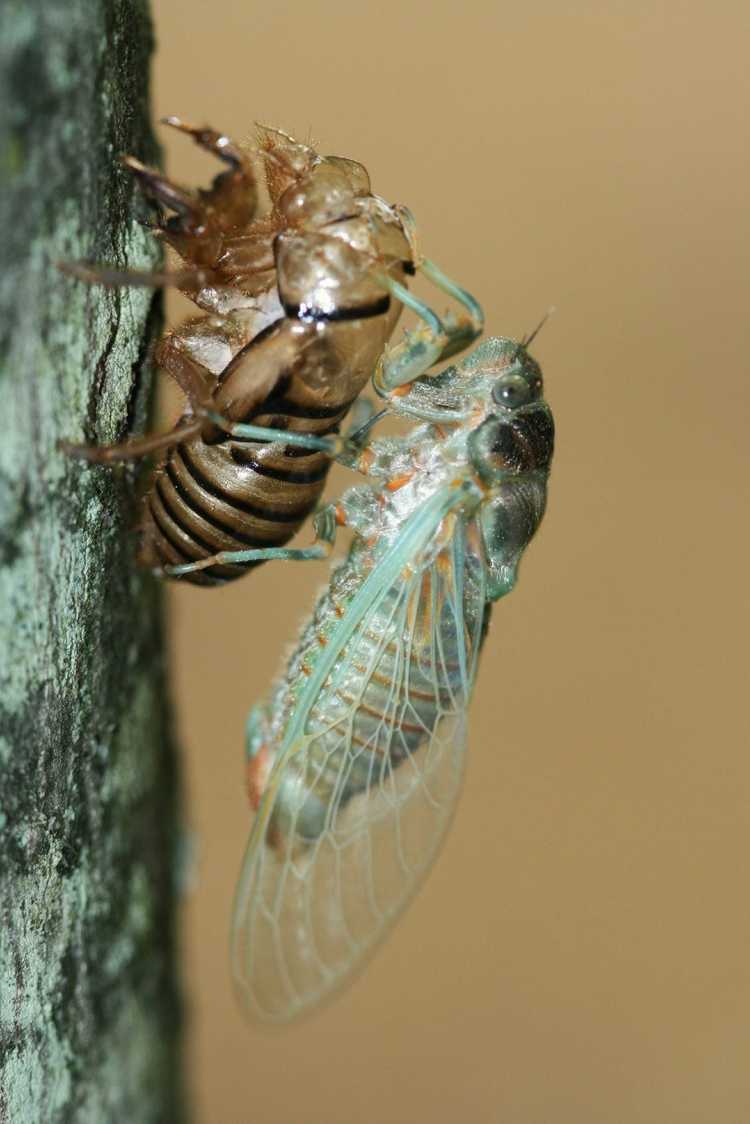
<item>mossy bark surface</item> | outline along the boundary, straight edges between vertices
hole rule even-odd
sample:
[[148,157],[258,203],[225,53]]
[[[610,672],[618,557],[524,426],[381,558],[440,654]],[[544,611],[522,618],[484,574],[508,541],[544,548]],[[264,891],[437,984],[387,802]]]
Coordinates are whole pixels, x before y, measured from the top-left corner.
[[146,269],[158,259],[151,239],[136,221],[139,203],[116,158],[125,151],[151,161],[157,157],[148,119],[148,72],[152,41],[146,0],[3,0],[0,20],[0,1120],[15,1124],[179,1122],[179,1005],[175,977],[174,918],[176,776],[167,720],[159,593],[156,583],[134,567],[137,469],[92,467],[67,458],[56,449],[60,439],[107,443],[144,428],[150,391],[149,349],[160,318],[160,303],[151,290],[90,288],[59,273],[56,261],[88,260]]

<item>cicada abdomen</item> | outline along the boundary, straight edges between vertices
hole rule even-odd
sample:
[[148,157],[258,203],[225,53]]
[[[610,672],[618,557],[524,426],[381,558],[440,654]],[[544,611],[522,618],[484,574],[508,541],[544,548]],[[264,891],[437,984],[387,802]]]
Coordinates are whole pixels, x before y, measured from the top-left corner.
[[[260,129],[256,150],[246,149],[211,129],[188,126],[171,117],[168,121],[229,165],[208,191],[189,192],[130,158],[124,161],[146,194],[157,202],[160,214],[153,232],[181,256],[183,267],[172,273],[138,275],[76,266],[71,271],[86,279],[113,284],[174,284],[204,311],[164,336],[155,354],[159,365],[171,374],[187,397],[187,409],[170,433],[110,447],[66,446],[72,454],[105,464],[167,448],[145,499],[141,561],[170,577],[177,566],[188,581],[206,585],[227,582],[263,560],[258,558],[189,570],[190,565],[224,554],[283,547],[318,503],[331,461],[320,440],[317,448],[278,440],[279,432],[319,439],[333,433],[368,380],[396,324],[401,308],[382,281],[401,282],[414,270],[414,254],[403,212],[371,193],[367,170],[354,160],[322,156],[277,130]],[[275,432],[276,439],[237,438],[215,422],[215,418]],[[255,165],[264,166],[267,198],[259,188]]]

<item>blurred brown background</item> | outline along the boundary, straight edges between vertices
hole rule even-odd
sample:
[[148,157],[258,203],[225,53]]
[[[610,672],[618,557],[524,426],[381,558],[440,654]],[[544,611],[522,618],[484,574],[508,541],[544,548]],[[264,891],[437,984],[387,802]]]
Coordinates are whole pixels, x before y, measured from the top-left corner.
[[[496,612],[475,695],[468,781],[448,846],[426,888],[363,978],[333,1006],[299,1027],[269,1036],[243,1023],[228,979],[227,946],[231,896],[250,821],[243,788],[243,721],[250,706],[267,688],[326,567],[270,565],[226,590],[177,589],[172,595],[176,697],[198,860],[195,888],[186,900],[184,938],[190,1022],[190,1070],[197,1120],[214,1124],[365,1124],[462,1121],[519,1124],[739,1124],[750,1119],[748,912],[747,604],[748,246],[748,3],[480,1],[455,4],[156,0],[156,108],[247,137],[256,118],[367,164],[376,191],[414,209],[426,252],[481,298],[490,331],[520,336],[554,303],[558,311],[535,344],[560,433],[547,519],[523,566],[519,588]],[[181,137],[165,135],[168,167],[181,178],[204,181],[215,169]]]

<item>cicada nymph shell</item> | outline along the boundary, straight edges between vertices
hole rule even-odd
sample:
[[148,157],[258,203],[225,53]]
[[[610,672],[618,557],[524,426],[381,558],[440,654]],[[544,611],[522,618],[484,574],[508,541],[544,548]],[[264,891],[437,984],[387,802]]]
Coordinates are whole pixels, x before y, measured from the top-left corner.
[[144,499],[140,561],[171,577],[170,569],[198,563],[203,567],[180,575],[196,584],[212,585],[236,578],[263,559],[205,564],[216,555],[283,547],[318,503],[331,461],[326,452],[279,442],[236,438],[215,422],[216,414],[228,422],[317,437],[333,433],[368,380],[395,327],[401,306],[377,278],[403,282],[414,269],[414,254],[403,211],[371,193],[368,171],[353,159],[323,156],[279,130],[260,127],[254,146],[243,146],[209,127],[194,127],[171,117],[166,121],[228,165],[207,191],[183,188],[129,156],[123,162],[158,209],[153,231],[182,261],[172,272],[141,274],[73,267],[77,276],[110,284],[173,284],[202,311],[165,335],[156,349],[157,364],[173,377],[187,397],[186,410],[170,433],[109,447],[67,446],[69,453],[106,463],[167,449]]

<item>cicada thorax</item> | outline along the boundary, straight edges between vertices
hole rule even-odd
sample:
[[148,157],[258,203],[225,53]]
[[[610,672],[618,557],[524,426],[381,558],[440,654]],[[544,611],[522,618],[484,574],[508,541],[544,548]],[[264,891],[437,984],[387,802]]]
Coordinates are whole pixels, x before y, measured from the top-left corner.
[[[367,382],[393,330],[401,308],[376,281],[380,272],[402,281],[411,270],[411,250],[397,211],[370,194],[369,178],[361,164],[341,158],[321,158],[312,149],[270,129],[260,133],[270,205],[262,215],[250,155],[210,130],[186,129],[230,164],[230,170],[218,177],[210,191],[190,194],[136,168],[146,190],[177,212],[159,226],[161,235],[181,256],[194,275],[182,289],[206,314],[189,320],[164,338],[156,357],[187,394],[193,412],[208,409],[229,420],[319,436],[333,433]],[[320,499],[330,462],[324,453],[237,440],[207,421],[198,435],[169,449],[146,498],[141,561],[160,568],[202,560],[222,551],[284,546],[294,535]],[[237,578],[258,562],[239,565],[217,565],[184,577],[204,586]]]

